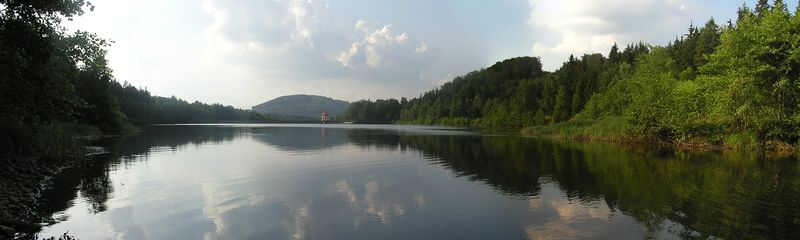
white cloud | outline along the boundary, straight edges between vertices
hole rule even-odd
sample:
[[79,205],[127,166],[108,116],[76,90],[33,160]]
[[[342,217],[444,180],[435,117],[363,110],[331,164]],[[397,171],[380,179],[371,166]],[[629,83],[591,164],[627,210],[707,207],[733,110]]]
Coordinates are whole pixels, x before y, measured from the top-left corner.
[[570,54],[593,53],[597,52],[605,54],[615,42],[621,45],[641,41],[656,44],[663,44],[664,39],[671,39],[688,27],[691,20],[691,11],[698,8],[687,0],[611,0],[607,1],[577,0],[546,1],[541,0],[529,0],[531,10],[527,23],[533,29],[535,41],[532,46],[533,54],[542,56],[546,66],[553,69]]
[[[343,81],[350,82],[363,86],[378,86],[388,84],[404,84],[410,80],[417,81],[416,76],[422,71],[432,54],[414,54],[417,47],[408,43],[411,39],[408,33],[395,31],[392,24],[381,25],[376,22],[358,20],[345,31],[330,23],[336,19],[327,18],[330,8],[321,2],[304,0],[272,1],[265,3],[258,1],[245,4],[225,2],[218,0],[204,0],[204,11],[213,17],[212,24],[207,27],[205,33],[206,45],[203,58],[210,67],[203,70],[218,69],[222,72],[236,72],[228,75],[246,79],[254,86],[271,86],[272,92],[253,92],[263,96],[251,101],[255,103],[282,95],[305,93],[311,94],[323,92],[332,97],[353,100],[362,95],[354,95],[341,87]],[[390,89],[385,86],[365,97],[372,98],[402,91],[405,96],[422,90],[409,91],[413,85],[406,84],[402,90]],[[339,79],[339,84],[329,84],[324,81]],[[323,90],[321,86],[334,86]],[[266,93],[272,97],[263,97]]]
[[[169,1],[145,0],[134,3],[126,1],[95,0],[96,10],[66,24],[72,29],[88,30],[116,42],[109,49],[109,60],[118,80],[149,89],[153,94],[179,97],[190,101],[217,102],[243,108],[283,95],[303,93],[322,94],[346,100],[356,100],[363,98],[409,97],[434,87],[436,81],[449,72],[463,73],[483,66],[485,60],[481,41],[476,38],[465,39],[460,36],[438,31],[433,34],[427,30],[430,26],[414,24],[392,15],[397,11],[378,8],[369,1],[337,2],[326,0],[173,0]],[[395,21],[392,25],[359,19],[385,18]],[[443,40],[440,36],[457,39],[457,43]],[[356,91],[350,86],[361,86]],[[445,3],[430,3],[437,6]]]
[[372,28],[376,27],[376,24],[365,20],[357,20],[355,26],[356,29],[365,32]]
[[313,14],[312,2],[309,0],[292,0],[289,10],[290,16],[294,23],[295,27],[292,33],[292,39],[308,43],[313,48],[313,43],[311,40],[312,35],[316,32],[315,23],[316,20]]
[[367,59],[365,63],[371,67],[375,68],[380,66],[380,56],[378,52],[377,47],[374,45],[367,45],[365,50]]
[[393,64],[392,62],[383,61],[382,55],[404,56],[412,52],[419,53],[419,48],[411,50],[406,47],[404,47],[409,40],[408,33],[397,33],[393,30],[393,26],[390,24],[385,25],[373,31],[372,30],[377,24],[362,20],[358,20],[355,25],[355,29],[363,31],[365,35],[364,40],[354,42],[349,49],[341,52],[336,60],[343,66],[354,68],[358,67],[357,63],[353,62],[354,58],[359,57],[359,53],[363,51],[363,63],[372,68],[376,68]]
[[[203,59],[209,67],[202,69],[206,72],[218,72],[226,79],[232,78],[245,79],[249,82],[243,85],[267,88],[271,91],[253,91],[249,101],[253,104],[283,95],[303,93],[308,94],[322,94],[347,100],[356,100],[362,98],[409,96],[421,91],[419,82],[425,82],[416,79],[434,54],[416,54],[409,33],[395,31],[392,24],[383,25],[373,22],[360,20],[349,26],[337,26],[327,13],[328,9],[319,1],[295,0],[288,2],[263,4],[259,2],[241,5],[213,0],[205,0],[205,12],[213,17],[212,24],[207,27],[204,35],[206,40]],[[353,93],[344,83],[375,89],[366,95],[362,92]],[[253,22],[262,22],[271,26],[256,26]],[[261,18],[261,14],[274,16]],[[252,7],[254,3],[264,7]],[[263,19],[283,19],[277,21]],[[241,93],[237,97],[246,98]]]
[[357,54],[358,54],[359,48],[362,45],[358,42],[353,42],[349,50],[343,52],[338,56],[337,61],[341,63],[344,66],[350,66],[350,63],[353,57]]
[[408,39],[407,33],[395,34],[392,28],[393,28],[391,24],[384,26],[378,30],[370,34],[366,38],[366,42],[372,45],[382,46],[386,46],[396,44],[403,45]]
[[309,0],[238,2],[214,0],[204,0],[202,4],[203,11],[213,17],[213,22],[206,29],[207,35],[214,37],[219,37],[231,44],[236,44],[248,51],[257,50],[261,52],[286,50],[292,47],[303,46],[309,46],[313,48],[314,44],[312,38],[317,31],[316,26],[316,17],[313,3]]
[[423,41],[421,41],[418,47],[415,49],[415,53],[421,54],[427,52],[428,48],[426,43]]
[[532,224],[524,228],[527,234],[529,239],[573,239],[600,238],[608,236],[608,229],[604,229],[604,226],[609,224],[613,221],[620,221],[613,213],[612,208],[603,201],[579,202],[575,202],[569,199],[559,188],[556,184],[548,183],[541,185],[541,191],[540,195],[529,200],[529,209],[534,213],[546,211],[550,214],[556,213],[557,217],[549,219],[542,223]]

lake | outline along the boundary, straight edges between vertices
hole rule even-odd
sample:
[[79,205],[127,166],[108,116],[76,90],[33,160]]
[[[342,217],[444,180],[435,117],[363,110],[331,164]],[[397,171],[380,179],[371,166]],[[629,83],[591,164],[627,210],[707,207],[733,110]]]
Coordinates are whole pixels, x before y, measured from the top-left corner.
[[180,125],[147,127],[140,134],[107,144],[108,153],[94,156],[91,164],[68,169],[55,177],[43,196],[39,214],[56,223],[42,230],[41,236],[62,235],[65,231],[81,239],[561,239],[589,238],[602,239],[683,238],[800,239],[800,165],[797,158],[687,151],[596,143],[586,143],[473,132],[462,129],[418,126],[377,125],[239,125]]

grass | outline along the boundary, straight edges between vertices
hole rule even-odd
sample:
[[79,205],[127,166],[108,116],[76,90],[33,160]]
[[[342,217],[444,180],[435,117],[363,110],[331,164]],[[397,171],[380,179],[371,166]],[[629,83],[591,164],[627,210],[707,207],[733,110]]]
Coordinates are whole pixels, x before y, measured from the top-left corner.
[[756,134],[748,132],[743,132],[741,133],[733,133],[728,135],[724,137],[723,145],[730,147],[728,148],[743,149],[757,149],[762,148],[762,143],[761,145],[757,139]]
[[553,136],[574,139],[599,140],[610,141],[630,141],[638,137],[632,133],[629,125],[623,117],[609,117],[597,120],[574,120],[550,125],[530,127],[522,129],[522,134],[544,136]]
[[706,135],[690,136],[675,136],[671,139],[661,139],[655,136],[647,136],[636,132],[624,117],[608,117],[600,119],[573,119],[566,122],[548,125],[523,128],[521,134],[528,135],[553,137],[578,140],[595,141],[603,141],[623,143],[639,143],[669,145],[681,148],[698,149],[707,149],[747,151],[761,151],[787,153],[793,153],[796,149],[800,149],[800,142],[792,144],[776,141],[769,141],[763,142],[759,140],[757,134],[750,132],[735,132],[731,133],[713,132],[706,132]]

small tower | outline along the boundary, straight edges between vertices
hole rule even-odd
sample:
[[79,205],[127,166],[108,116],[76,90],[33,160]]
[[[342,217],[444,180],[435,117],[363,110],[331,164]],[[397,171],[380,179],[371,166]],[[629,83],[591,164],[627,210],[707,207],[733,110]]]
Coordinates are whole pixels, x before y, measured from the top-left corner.
[[323,124],[327,124],[329,120],[329,116],[328,112],[323,112],[321,118]]

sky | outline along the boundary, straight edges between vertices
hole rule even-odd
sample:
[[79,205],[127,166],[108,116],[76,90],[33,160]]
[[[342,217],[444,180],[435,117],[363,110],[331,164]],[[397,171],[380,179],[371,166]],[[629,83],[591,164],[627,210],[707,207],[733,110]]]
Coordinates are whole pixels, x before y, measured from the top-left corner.
[[[262,102],[284,95],[299,94],[322,95],[349,101],[364,99],[415,97],[461,75],[484,68],[504,59],[521,56],[540,56],[546,71],[556,70],[571,54],[607,53],[611,45],[643,41],[661,46],[686,31],[690,24],[701,25],[713,16],[719,24],[735,17],[737,8],[745,2],[734,0],[493,0],[406,0],[402,1],[356,0],[92,0],[95,10],[64,24],[70,29],[93,32],[114,42],[108,49],[108,58],[117,80],[147,89],[154,95],[179,97],[186,100],[225,104],[247,109]],[[796,9],[796,1],[788,1],[790,9]],[[747,0],[747,4],[753,7],[755,0]]]

